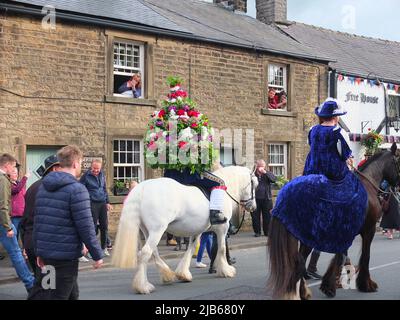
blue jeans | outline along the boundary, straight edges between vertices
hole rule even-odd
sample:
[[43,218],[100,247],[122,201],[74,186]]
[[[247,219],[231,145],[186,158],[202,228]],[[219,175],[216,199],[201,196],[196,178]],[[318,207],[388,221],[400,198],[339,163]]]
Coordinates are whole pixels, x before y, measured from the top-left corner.
[[16,236],[17,242],[19,238],[20,224],[20,223],[22,219],[22,217],[11,217],[11,220],[13,224],[14,225],[16,230],[16,234],[15,234]]
[[[0,241],[7,252],[17,273],[18,277],[22,280],[27,290],[33,287],[35,280],[31,273],[21,252],[17,239],[15,235],[11,238],[7,237],[7,230],[2,226],[0,226]],[[14,226],[12,226],[15,234],[16,230]]]
[[212,234],[210,232],[206,232],[201,235],[200,244],[197,256],[197,262],[201,262],[204,251],[204,249],[206,249],[209,257],[211,260],[211,250],[213,238]]

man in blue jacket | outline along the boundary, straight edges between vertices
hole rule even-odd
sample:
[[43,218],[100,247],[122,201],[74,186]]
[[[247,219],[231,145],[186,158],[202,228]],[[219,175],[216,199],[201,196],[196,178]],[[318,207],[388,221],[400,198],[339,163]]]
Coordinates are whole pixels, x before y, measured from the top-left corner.
[[90,207],[90,199],[87,189],[76,180],[80,174],[83,155],[77,146],[67,146],[58,151],[57,156],[61,169],[57,172],[51,172],[45,176],[36,196],[33,237],[34,247],[39,267],[52,266],[55,271],[55,288],[50,284],[46,297],[47,299],[68,300],[78,299],[79,293],[77,280],[78,274],[78,259],[82,256],[83,244],[87,247],[94,261],[95,270],[103,265],[103,253],[96,238]]
[[91,209],[94,225],[96,229],[99,223],[101,247],[105,255],[109,256],[107,248],[108,224],[108,217],[107,212],[111,210],[112,208],[109,202],[109,199],[106,187],[106,182],[104,174],[101,169],[102,169],[102,161],[96,159],[92,161],[91,167],[92,168],[82,175],[80,181],[87,189],[89,193],[91,202]]

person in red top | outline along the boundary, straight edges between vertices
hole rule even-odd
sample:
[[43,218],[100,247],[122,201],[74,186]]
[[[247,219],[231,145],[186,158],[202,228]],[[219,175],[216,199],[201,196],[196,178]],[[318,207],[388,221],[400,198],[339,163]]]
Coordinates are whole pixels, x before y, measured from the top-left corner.
[[19,174],[17,167],[16,169],[15,167],[10,175],[11,185],[11,220],[16,230],[16,237],[18,240],[19,233],[19,229],[20,223],[22,219],[25,207],[25,203],[26,183],[30,175],[29,171],[19,182],[18,178]]
[[287,103],[286,96],[283,94],[281,97],[281,99],[276,93],[276,89],[271,87],[268,91],[268,108],[271,109],[282,109]]

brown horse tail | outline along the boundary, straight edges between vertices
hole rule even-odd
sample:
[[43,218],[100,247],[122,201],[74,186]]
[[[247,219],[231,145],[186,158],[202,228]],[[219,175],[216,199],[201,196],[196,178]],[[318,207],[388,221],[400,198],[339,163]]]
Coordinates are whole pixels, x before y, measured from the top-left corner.
[[298,248],[298,240],[293,237],[282,224],[277,218],[272,217],[270,224],[268,244],[270,273],[267,284],[267,288],[272,292],[272,297],[275,299],[284,299],[296,294],[296,284],[302,274],[301,266],[303,266]]

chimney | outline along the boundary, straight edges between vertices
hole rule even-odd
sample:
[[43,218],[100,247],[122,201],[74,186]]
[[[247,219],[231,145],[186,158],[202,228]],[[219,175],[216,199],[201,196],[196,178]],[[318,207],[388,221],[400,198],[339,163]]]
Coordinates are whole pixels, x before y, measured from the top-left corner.
[[234,11],[241,11],[246,13],[247,11],[247,0],[214,0],[215,5],[216,4],[220,4],[224,7],[228,9],[230,9]]
[[287,0],[256,0],[256,8],[257,14],[256,18],[260,21],[266,23],[266,24],[279,23],[287,24]]

